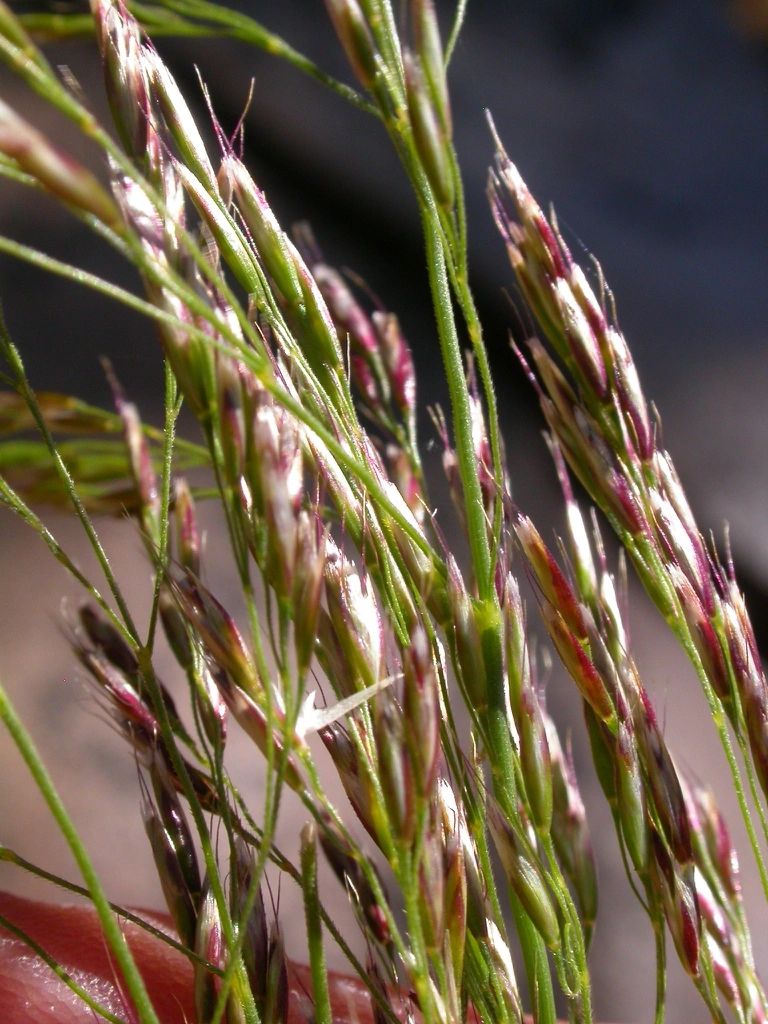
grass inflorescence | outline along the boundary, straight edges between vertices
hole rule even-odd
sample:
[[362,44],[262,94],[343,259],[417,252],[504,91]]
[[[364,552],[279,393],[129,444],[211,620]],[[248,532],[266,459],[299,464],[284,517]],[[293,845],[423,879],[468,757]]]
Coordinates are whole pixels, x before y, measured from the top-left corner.
[[[768,693],[750,621],[732,568],[699,531],[614,314],[611,293],[577,264],[497,139],[488,197],[523,300],[539,333],[518,355],[539,397],[566,512],[567,531],[555,551],[513,499],[482,328],[470,290],[462,180],[453,144],[447,64],[465,13],[460,2],[445,51],[432,0],[410,0],[400,29],[390,0],[327,0],[327,9],[357,85],[338,82],[252,19],[205,0],[91,0],[91,14],[17,17],[0,1],[0,59],[101,151],[108,183],[58,148],[20,113],[0,103],[0,174],[23,186],[45,190],[138,270],[142,297],[7,238],[1,250],[102,292],[151,318],[165,358],[165,422],[148,427],[109,368],[113,413],[53,393],[36,394],[4,323],[0,335],[8,390],[0,394],[0,500],[36,531],[86,591],[71,630],[73,652],[138,763],[143,823],[178,940],[193,964],[195,1005],[200,1022],[286,1022],[289,1002],[288,963],[281,932],[263,894],[268,864],[302,890],[312,983],[306,1019],[333,1020],[324,944],[338,941],[365,984],[376,1021],[517,1024],[528,1011],[539,1024],[554,1024],[558,997],[574,1022],[593,1020],[589,946],[598,911],[598,886],[587,821],[569,748],[547,711],[519,580],[534,582],[536,614],[581,697],[592,754],[631,883],[648,916],[657,948],[656,1021],[664,1019],[667,937],[714,1020],[765,1021],[768,1001],[754,966],[733,845],[712,794],[678,767],[630,648],[620,574],[610,567],[602,534],[607,526],[693,664],[726,754],[765,891]],[[308,227],[286,232],[232,141],[214,124],[219,151],[213,155],[179,86],[151,42],[151,35],[229,35],[279,55],[364,111],[387,133],[416,195],[450,410],[435,414],[463,549],[450,551],[430,503],[420,438],[414,360],[397,316],[328,262]],[[155,1011],[88,858],[10,701],[0,690],[0,713],[72,848],[140,1022],[155,1021]],[[98,518],[132,515],[154,574],[148,625],[136,624],[99,538]],[[114,132],[102,124],[47,61],[36,39],[88,33],[100,49]],[[226,523],[239,604],[229,608],[210,587],[197,508],[215,500]],[[100,584],[83,576],[34,509],[41,502],[68,506],[79,519],[104,573]],[[227,742],[233,728],[253,741],[268,769],[262,804],[248,807],[227,773]],[[338,928],[318,877],[318,859],[326,859],[353,907],[367,954],[358,960]],[[296,863],[276,846],[275,836],[285,788],[295,792],[306,813]],[[186,682],[183,703],[157,675],[155,648],[162,633]],[[318,735],[349,801],[344,812],[327,795],[314,736]],[[200,427],[194,442],[175,435],[182,404]],[[574,495],[573,477],[595,505],[587,515]],[[527,982],[522,996],[514,972],[518,954]]]

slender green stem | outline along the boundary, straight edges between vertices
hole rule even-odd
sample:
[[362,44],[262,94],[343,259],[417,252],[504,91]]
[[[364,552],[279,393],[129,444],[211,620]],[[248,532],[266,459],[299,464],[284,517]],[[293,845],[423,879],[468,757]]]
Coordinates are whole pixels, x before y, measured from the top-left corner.
[[189,806],[198,835],[208,878],[221,921],[222,930],[227,944],[232,942],[234,932],[210,834],[201,802],[197,796],[187,763],[178,748],[167,706],[154,670],[152,652],[141,646],[136,652],[140,671],[150,699],[152,708],[157,718],[164,749],[170,760],[173,771],[180,784],[181,790]]
[[54,974],[95,1014],[112,1024],[126,1024],[123,1019],[115,1015],[93,998],[91,994],[72,977],[44,947],[37,942],[28,934],[5,916],[0,913],[0,927],[15,936],[49,967]]
[[[283,60],[302,73],[307,75],[353,106],[370,115],[377,116],[376,108],[353,88],[335,78],[276,34],[271,32],[254,19],[242,13],[216,4],[199,2],[195,0],[160,0],[160,5],[131,2],[129,8],[139,21],[153,36],[180,37],[224,37],[237,40],[256,47],[273,56]],[[29,31],[37,35],[57,39],[90,35],[94,32],[93,17],[86,14],[36,14],[21,15],[19,21]]]
[[254,19],[242,13],[205,0],[159,0],[162,6],[177,13],[202,19],[211,24],[221,26],[220,32],[262,49],[269,54],[285,61],[296,69],[310,77],[362,111],[377,116],[378,112],[374,106],[353,88],[337,80],[276,34],[271,32]]
[[[331,821],[342,837],[354,849],[355,843],[334,805],[330,802],[321,781],[316,767],[307,752],[300,752],[311,790],[300,795],[306,807],[315,815],[321,828],[325,826],[318,811],[318,805]],[[395,948],[403,961],[408,961],[408,949],[379,878],[367,857],[361,853],[358,859],[358,863],[380,909],[386,920],[386,924]]]
[[[645,544],[641,551],[634,539],[604,507],[603,508],[612,526],[637,568],[639,577],[693,666],[702,689],[722,748],[724,752],[749,842],[758,870],[764,895],[768,900],[768,872],[741,777],[741,773],[729,733],[723,706],[714,689],[691,635],[678,599],[673,588],[667,584],[667,573],[661,558],[651,544]],[[663,606],[658,593],[650,584],[650,579],[665,582],[672,610]],[[754,793],[758,796],[750,757],[745,755],[745,765]],[[756,797],[765,836],[768,841],[768,823],[764,816],[760,800]],[[594,497],[599,502],[599,494]]]
[[49,529],[0,476],[0,501],[15,514],[40,537],[58,562],[62,565],[93,599],[107,616],[125,639],[132,640],[124,624],[111,608],[99,591],[71,560]]
[[0,175],[26,187],[34,188],[41,192],[43,191],[42,187],[36,178],[21,170],[15,160],[4,155],[0,155]]
[[429,973],[429,962],[424,935],[421,912],[420,885],[415,861],[408,850],[401,850],[400,861],[403,867],[398,879],[404,898],[412,965],[411,976],[419,1001],[419,1005],[424,1024],[434,1024],[436,1020],[436,1011]]
[[314,1018],[318,1024],[332,1024],[333,1018],[331,1007],[326,963],[322,935],[322,922],[317,882],[317,861],[315,827],[308,826],[302,836],[301,865],[304,902],[314,1005]]
[[[485,613],[482,634],[483,652],[488,690],[488,707],[483,723],[487,742],[494,796],[505,814],[513,821],[517,819],[515,757],[507,719],[502,653],[501,618],[497,605],[488,601],[484,607]],[[542,938],[518,900],[510,890],[510,904],[523,954],[537,1024],[554,1024],[556,1017],[552,980],[546,948]]]
[[[496,476],[501,488],[503,476],[495,397],[480,325],[465,274],[466,240],[462,201],[459,205],[459,233],[452,246],[446,224],[442,222],[411,137],[395,117],[387,122],[388,131],[414,185],[421,214],[427,252],[429,278],[443,360],[449,391],[456,448],[473,566],[480,602],[484,655],[488,685],[488,707],[482,718],[492,769],[494,793],[508,813],[516,815],[512,797],[515,792],[515,757],[508,728],[502,657],[502,626],[494,585],[495,553],[490,552],[488,529],[472,441],[470,396],[457,332],[451,293],[451,283],[467,323],[487,401],[490,420],[489,432]],[[518,929],[535,998],[545,1021],[555,1021],[554,998],[546,951],[542,939],[520,907]],[[467,6],[460,2],[448,53],[450,57]],[[496,537],[501,521],[501,507],[498,501],[493,532]],[[461,200],[461,180],[454,161],[454,175]]]
[[429,278],[441,350],[449,391],[456,442],[456,451],[463,491],[471,554],[480,597],[485,600],[492,593],[491,561],[483,501],[473,447],[470,398],[454,317],[445,257],[439,230],[430,212],[422,210],[422,220],[426,245]]
[[763,836],[768,842],[768,820],[763,802],[765,794],[758,783],[751,752],[748,741],[743,731],[740,729],[736,731],[736,737],[746,772],[751,796],[759,818]]
[[510,890],[509,901],[515,926],[520,943],[531,995],[533,1020],[538,1024],[556,1024],[557,1018],[552,982],[546,947],[537,929],[513,892]]
[[132,637],[137,638],[137,631],[131,615],[98,534],[78,494],[75,483],[61,456],[43,415],[36,397],[29,383],[20,354],[11,339],[0,306],[0,349],[4,354],[16,379],[18,389],[25,400],[32,414],[51,455],[54,464],[69,497],[77,517],[81,524],[100,566],[124,623]]
[[511,888],[508,895],[511,910],[522,953],[532,1001],[533,1019],[539,1024],[556,1024],[556,1011],[552,978],[546,944],[526,911]]
[[[748,802],[737,759],[731,741],[722,705],[713,688],[681,612],[679,618],[670,623],[673,630],[694,668],[707,701],[708,707],[727,761],[739,807],[758,870],[764,895],[768,901],[768,872]],[[761,819],[765,825],[758,793],[754,783],[752,766],[748,753],[745,753],[745,764],[749,779],[753,784],[757,805],[761,811]]]
[[664,922],[659,916],[654,914],[652,920],[654,936],[656,969],[656,982],[655,1005],[654,1024],[664,1024],[666,999],[666,938]]
[[[384,998],[368,973],[343,936],[331,913],[320,903],[321,920],[323,924],[354,972],[366,986],[374,1002],[390,1024],[400,1024],[388,1002]],[[256,835],[251,835],[240,827],[239,836],[251,846],[259,849],[262,844],[260,832],[240,794],[235,790],[232,796]],[[301,886],[301,871],[283,855],[273,843],[270,849],[270,857],[276,865],[292,879],[297,885]],[[304,804],[322,826],[320,815],[309,794],[305,792],[300,795]],[[325,793],[320,789],[321,803],[325,800],[323,808],[332,818],[335,810],[327,801]],[[394,926],[394,918],[387,921],[391,931]],[[318,788],[320,784],[315,775],[315,784]],[[307,758],[307,766],[311,766],[311,761]]]
[[[292,747],[291,741],[295,728],[295,719],[298,709],[289,709],[285,716],[285,728],[280,749],[276,746],[275,737],[280,730],[271,688],[268,682],[265,687],[266,735],[266,782],[264,816],[257,857],[237,925],[235,941],[228,950],[229,962],[225,970],[210,1024],[218,1024],[223,1018],[226,1011],[230,987],[246,984],[241,953],[247,932],[247,923],[255,905],[260,885],[274,842],[281,796]],[[263,662],[263,656],[258,618],[250,577],[250,568],[247,561],[239,566],[242,586],[259,660]],[[258,1011],[249,988],[247,1001],[251,1007],[246,1013],[247,1020],[253,1020],[258,1024]],[[221,480],[222,498],[226,508],[227,489]],[[261,678],[266,681],[270,678],[264,665]],[[230,529],[234,529],[234,515],[228,518]]]
[[[141,648],[138,652],[139,666],[149,691],[153,709],[158,719],[163,742],[190,809],[199,837],[208,880],[214,897],[227,949],[235,947],[236,936],[209,831],[200,801],[197,796],[185,761],[177,747],[167,708],[153,669],[151,651]],[[242,1009],[248,1024],[259,1024],[251,991],[246,978],[242,962],[239,957],[233,970],[231,961],[222,977],[222,988],[226,992],[225,981],[235,976],[236,971],[238,995],[242,1000]]]
[[[0,251],[55,275],[63,277],[82,285],[158,322],[179,329],[184,325],[179,318],[129,291],[79,267],[57,259],[28,246],[6,237],[0,235]],[[191,337],[199,337],[193,325],[186,325]]]
[[161,590],[166,573],[168,557],[170,500],[176,420],[180,409],[177,399],[177,391],[176,382],[167,358],[164,363],[165,385],[165,407],[164,442],[160,496],[159,523],[159,538],[155,561],[156,567],[152,602],[145,646],[149,651],[153,651]]
[[111,908],[95,869],[46,769],[31,737],[17,716],[4,688],[0,682],[0,717],[20,753],[71,851],[84,880],[100,921],[105,938],[118,966],[134,1004],[141,1024],[160,1024],[143,980],[116,917]]
[[699,972],[696,982],[696,986],[711,1015],[714,1024],[728,1024],[727,1019],[721,1007],[711,959],[707,946],[705,942],[700,949],[699,964]]
[[335,434],[329,430],[307,409],[306,405],[285,391],[265,369],[252,350],[241,350],[234,339],[229,343],[213,339],[203,331],[110,282],[9,239],[0,237],[0,252],[6,252],[50,272],[66,277],[122,303],[154,320],[183,330],[192,338],[198,339],[228,355],[244,359],[270,393],[301,422],[317,435],[341,466],[351,474],[377,504],[430,561],[440,576],[445,575],[445,567],[420,530],[387,495],[376,476],[361,459],[359,451],[340,442]]
[[580,1024],[592,1024],[591,984],[585,939],[580,917],[559,865],[552,837],[548,832],[541,841],[549,862],[548,878],[560,905],[561,912],[569,928],[563,929],[566,934],[574,937],[565,953],[568,957],[572,956],[575,960],[576,990],[571,1001],[577,1012]]
[[[136,177],[135,169],[87,110],[60,87],[59,83],[42,73],[39,67],[8,40],[0,39],[0,53],[25,79],[31,86],[74,122],[85,135],[97,142],[125,173]],[[349,450],[356,447],[354,437],[350,437],[350,446],[339,442],[334,435],[317,424],[320,429],[315,431],[343,467],[350,468],[350,462],[356,462],[358,470],[357,477],[411,540],[428,555],[438,573],[444,575],[444,567],[426,542],[423,535],[386,496],[374,474]],[[124,232],[116,241],[119,246],[127,247],[129,256],[158,286],[168,287],[204,319],[211,320],[211,312],[200,298],[187,286],[182,285],[167,273],[161,273],[156,265],[148,260],[139,242]],[[307,411],[302,403],[293,401],[274,381],[262,358],[257,359],[254,351],[244,347],[239,339],[233,336],[225,323],[214,322],[214,326],[286,408],[295,413],[302,422],[307,422]],[[185,235],[185,241],[196,264],[206,278],[210,278],[232,304],[245,335],[259,348],[261,340],[255,336],[253,328],[226,284],[202,256],[192,240]],[[161,202],[146,182],[143,186],[152,200]],[[226,349],[224,343],[208,342]],[[114,234],[105,228],[106,234]]]
[[468,0],[457,0],[454,16],[449,36],[446,45],[444,58],[446,69],[449,65],[452,57],[462,29],[468,4]]
[[[491,555],[491,578],[495,575],[496,562],[500,548],[500,537],[503,514],[502,494],[505,484],[505,475],[497,400],[487,351],[483,338],[482,326],[469,284],[466,262],[466,240],[461,240],[459,266],[449,266],[453,288],[466,324],[487,407],[486,418],[494,478],[499,492],[494,503],[494,516],[492,534],[494,545]],[[461,205],[463,209],[463,188],[457,165],[455,176],[457,195],[461,197]]]
[[[178,952],[191,961],[199,963],[214,973],[221,973],[219,969],[173,938],[168,932],[156,927],[143,918],[118,904],[110,902],[109,907],[119,917],[142,929],[154,938]],[[54,885],[59,888],[79,896],[89,897],[88,889],[52,873],[22,857],[12,849],[0,845],[0,860],[17,866],[23,870]]]

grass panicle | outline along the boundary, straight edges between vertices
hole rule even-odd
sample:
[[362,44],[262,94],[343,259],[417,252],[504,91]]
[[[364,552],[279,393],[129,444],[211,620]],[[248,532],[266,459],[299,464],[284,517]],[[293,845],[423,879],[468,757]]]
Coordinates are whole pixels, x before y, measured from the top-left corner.
[[[656,946],[656,1022],[664,1020],[667,937],[713,1020],[757,1024],[768,1019],[768,1002],[754,962],[734,846],[711,792],[677,763],[631,649],[623,594],[629,564],[692,661],[723,746],[767,895],[768,692],[755,637],[732,566],[702,537],[643,390],[605,283],[580,269],[497,139],[488,197],[522,297],[540,333],[518,355],[540,397],[567,527],[554,550],[511,492],[514,450],[507,465],[482,330],[470,289],[462,181],[454,147],[448,66],[467,7],[459,2],[446,49],[433,0],[327,0],[326,9],[358,88],[338,82],[250,18],[206,0],[92,0],[90,15],[16,15],[0,1],[0,60],[98,148],[102,163],[90,169],[61,151],[18,111],[0,103],[0,173],[18,187],[44,190],[137,270],[141,297],[8,238],[1,250],[110,295],[153,318],[166,366],[164,424],[147,425],[107,364],[115,412],[30,388],[22,360],[3,324],[7,390],[0,394],[0,501],[38,533],[86,591],[70,629],[74,655],[137,763],[141,812],[168,912],[194,968],[194,1003],[200,1023],[341,1020],[327,968],[327,946],[335,941],[358,974],[376,1022],[520,1024],[529,1011],[538,1024],[555,1024],[557,998],[572,1022],[593,1021],[589,945],[599,918],[595,857],[570,745],[547,710],[532,620],[539,620],[582,702],[586,734],[632,888],[647,914]],[[233,143],[212,116],[217,152],[149,34],[220,35],[263,47],[347,98],[387,134],[415,194],[450,408],[432,411],[454,509],[432,513],[413,354],[395,313],[355,273],[334,268],[307,225],[285,229]],[[30,740],[1,689],[0,714],[73,850],[124,986],[142,1023],[157,1019],[104,893]],[[35,39],[88,33],[101,55],[114,136],[51,69]],[[109,515],[135,518],[152,576],[148,631],[139,632],[99,538],[100,518]],[[264,895],[275,879],[301,889],[309,954],[306,991],[299,999],[279,923]],[[46,503],[71,507],[96,555],[107,584],[84,577],[31,507]],[[228,742],[234,730],[245,734],[266,766],[260,806],[247,805],[228,774]],[[197,507],[215,502],[229,543],[232,586],[216,594]],[[305,821],[295,861],[275,844],[286,786],[300,802]],[[337,882],[349,901],[366,953],[358,959],[331,912]],[[158,628],[170,646],[179,679],[158,678]],[[623,548],[617,572],[610,568],[601,530],[606,521]],[[196,423],[195,441],[175,434],[182,404]],[[573,491],[572,473],[596,508],[585,516]],[[329,797],[329,770],[347,795],[343,807]],[[336,881],[322,879],[321,858]]]

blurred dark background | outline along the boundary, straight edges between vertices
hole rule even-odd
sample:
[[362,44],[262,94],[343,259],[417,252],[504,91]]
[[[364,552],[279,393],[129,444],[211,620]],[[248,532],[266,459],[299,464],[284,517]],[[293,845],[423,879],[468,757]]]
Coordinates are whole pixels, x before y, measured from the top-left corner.
[[[483,112],[489,108],[510,154],[543,205],[553,203],[568,244],[585,264],[598,257],[612,290],[647,392],[659,406],[665,444],[671,449],[701,523],[720,534],[727,519],[740,572],[765,651],[768,637],[768,548],[766,544],[768,400],[766,239],[768,235],[768,1],[662,0],[473,0],[450,73],[458,150],[465,170],[474,284],[493,361],[516,497],[549,531],[558,521],[558,503],[535,402],[508,348],[509,329],[523,335],[532,326],[506,294],[512,277],[485,203],[485,181],[492,150]],[[224,129],[234,127],[254,84],[246,134],[247,158],[283,224],[307,218],[330,261],[355,269],[400,317],[416,354],[423,405],[445,399],[414,203],[384,134],[366,117],[285,64],[231,41],[156,41],[204,121],[194,64],[209,88]],[[117,759],[94,720],[55,624],[63,595],[74,593],[42,548],[5,515],[0,520],[0,672],[16,694],[44,749],[60,759],[71,802],[122,899],[134,902],[157,900],[135,812],[135,786],[128,758]],[[10,325],[36,386],[74,392],[105,405],[110,400],[97,357],[108,353],[125,387],[150,418],[158,412],[162,378],[156,340],[145,322],[76,287],[4,259],[0,264],[0,291]],[[632,900],[614,910],[627,891],[612,845],[612,827],[598,794],[590,800],[605,892],[594,956],[600,1016],[609,1021],[649,1019],[652,1005],[651,942]],[[694,679],[640,594],[633,596],[633,645],[681,763],[700,772],[708,764],[734,825],[736,815]],[[52,204],[3,184],[0,194],[0,231],[134,287],[132,274]],[[239,5],[339,77],[349,78],[320,0],[254,0]],[[56,850],[44,812],[25,789],[21,814],[14,783],[1,803],[5,820],[14,806],[11,844],[39,860]],[[100,68],[91,43],[73,41],[50,48],[51,59],[67,68],[100,112]],[[82,158],[99,159],[2,70],[0,93]],[[131,526],[111,522],[106,535],[140,602],[147,576]],[[584,763],[579,710],[557,672],[550,683],[550,702]],[[686,980],[673,971],[670,1021],[705,1020]],[[758,917],[752,923],[759,958],[768,971],[768,931]],[[74,528],[55,517],[56,529],[76,544]],[[2,749],[0,765],[17,772],[13,754]],[[453,5],[437,2],[447,27]],[[210,550],[221,548],[211,522]],[[585,764],[585,790],[596,788]],[[114,833],[110,804],[122,823]],[[104,773],[94,780],[94,757]]]

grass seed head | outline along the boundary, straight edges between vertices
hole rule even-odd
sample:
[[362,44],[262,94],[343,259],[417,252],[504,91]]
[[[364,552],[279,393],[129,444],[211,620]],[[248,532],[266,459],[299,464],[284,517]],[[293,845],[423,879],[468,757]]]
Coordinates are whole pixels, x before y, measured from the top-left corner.
[[451,134],[451,115],[444,54],[441,40],[439,24],[433,0],[411,0],[410,10],[415,49],[419,59],[429,91],[431,101],[443,131],[449,139]]
[[385,692],[376,703],[374,722],[377,756],[377,776],[384,798],[390,829],[394,837],[405,845],[411,845],[415,834],[418,794],[414,780],[414,767],[406,740],[402,709],[396,703],[390,694]]
[[197,178],[211,195],[218,195],[218,183],[206,147],[191,111],[175,80],[156,52],[150,47],[144,46],[142,52],[143,61],[152,96],[157,102],[165,124],[186,168]]
[[211,973],[204,964],[208,963],[222,971],[226,965],[226,948],[222,926],[215,898],[207,882],[197,918],[194,950],[204,963],[194,961],[194,990],[195,1006],[199,1020],[207,1020],[211,1019],[220,988],[219,976]]
[[384,634],[382,620],[372,583],[366,574],[360,572],[333,540],[328,537],[324,567],[325,592],[326,600],[334,633],[352,671],[359,679],[353,683],[353,690],[363,689],[378,682],[382,675]]
[[294,641],[299,675],[303,678],[315,653],[324,577],[327,539],[328,535],[317,510],[302,509],[298,514],[296,521],[296,546],[294,564],[292,600],[294,620]]
[[598,902],[597,873],[585,808],[578,786],[574,765],[569,750],[563,750],[553,721],[545,713],[545,723],[552,767],[552,782],[553,824],[551,832],[557,853],[566,875],[573,887],[585,932],[585,941],[589,944],[597,914]]
[[59,200],[82,214],[91,215],[108,227],[116,227],[120,221],[120,215],[113,201],[94,175],[73,159],[53,146],[46,137],[0,99],[0,152],[15,161],[19,168],[29,174],[44,188]]
[[433,655],[426,632],[421,624],[412,631],[409,645],[403,652],[403,729],[412,769],[412,780],[421,801],[429,799],[434,792],[440,763],[441,751],[440,729],[442,720],[437,672]]
[[256,185],[243,163],[232,154],[228,154],[222,163],[220,175],[226,178],[253,244],[270,276],[274,281],[281,296],[290,307],[301,310],[305,301],[294,253],[288,239],[267,202],[264,194]]
[[365,16],[357,0],[326,0],[326,7],[342,46],[353,70],[364,88],[373,89],[379,68],[376,46]]
[[421,61],[418,57],[406,51],[404,58],[406,91],[410,124],[415,145],[425,174],[433,190],[438,203],[446,210],[452,209],[455,198],[455,189],[452,163],[447,130],[450,126],[445,117],[445,111],[435,105]]
[[640,763],[635,743],[634,733],[629,723],[621,721],[617,737],[615,769],[616,781],[618,818],[621,825],[622,838],[632,863],[641,878],[645,874],[648,864],[650,838],[646,794]]
[[608,687],[608,681],[599,672],[591,658],[576,635],[572,633],[562,615],[553,607],[545,605],[541,611],[550,637],[563,663],[576,684],[580,692],[603,722],[610,724],[615,721],[616,713],[612,694]]
[[104,65],[106,92],[115,124],[127,153],[138,161],[147,154],[150,114],[148,93],[140,33],[135,19],[128,14],[124,4],[113,0],[90,0]]
[[664,912],[682,965],[694,977],[698,976],[702,934],[701,919],[692,868],[675,865],[664,843],[656,833],[652,831],[652,855],[649,862],[650,866],[651,890]]
[[561,937],[557,911],[550,889],[539,865],[526,848],[526,844],[517,836],[513,827],[506,819],[500,809],[491,805],[489,809],[489,820],[497,851],[510,884],[549,949],[556,951],[561,948]]

